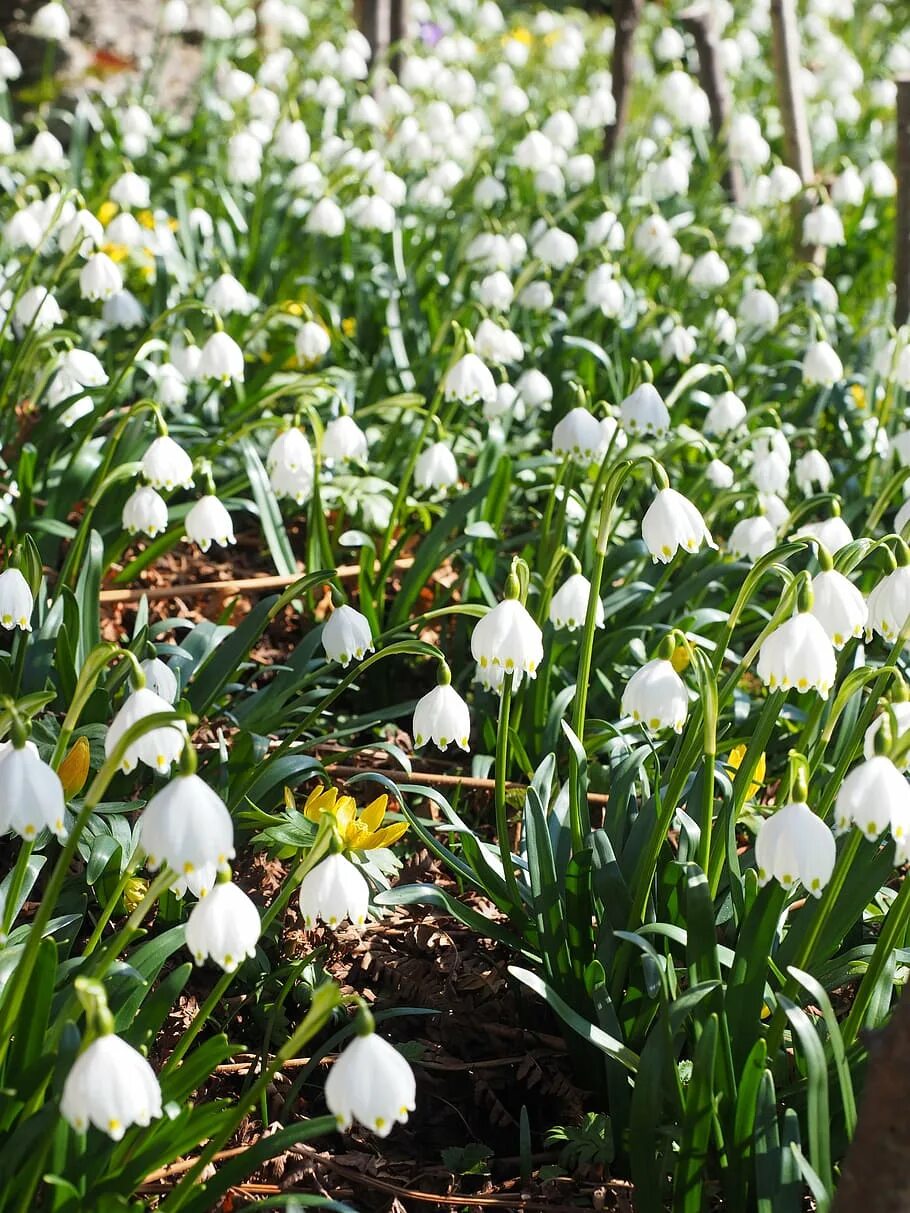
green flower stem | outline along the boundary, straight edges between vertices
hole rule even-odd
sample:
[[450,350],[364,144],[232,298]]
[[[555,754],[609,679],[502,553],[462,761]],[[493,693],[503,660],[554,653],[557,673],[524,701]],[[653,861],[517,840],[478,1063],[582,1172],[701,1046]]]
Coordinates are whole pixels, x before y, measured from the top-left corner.
[[92,954],[100,941],[105,927],[113,915],[132,877],[138,862],[138,855],[134,855],[132,859],[128,862],[111,895],[107,900],[96,923],[92,933],[82,953],[83,958]]
[[[590,582],[591,586],[582,636],[579,648],[579,663],[574,696],[572,727],[580,745],[584,746],[584,735],[586,720],[588,690],[590,683],[597,615],[607,546],[598,540]],[[584,846],[584,841],[590,828],[587,803],[581,805],[580,770],[574,747],[570,747],[569,764],[570,824],[573,854],[580,854]]]
[[867,969],[856,992],[850,1011],[841,1026],[841,1032],[845,1048],[849,1048],[856,1039],[862,1027],[867,1010],[877,988],[884,969],[896,948],[900,946],[910,923],[910,880],[904,875],[897,895],[892,903],[881,931]]
[[139,661],[131,651],[109,643],[105,643],[95,647],[88,655],[81,670],[70,706],[65,717],[49,764],[57,771],[66,754],[72,736],[84,708],[95,688],[97,681],[105,667],[122,658],[130,663],[137,678],[141,678],[140,686],[144,681]]
[[[162,894],[168,890],[174,882],[177,874],[166,866],[151,882],[143,898],[130,914],[127,921],[106,945],[98,957],[95,965],[89,968],[96,970],[99,978],[103,976],[108,966],[133,940],[141,927],[142,922]],[[86,956],[90,955],[88,947],[82,955]]]
[[2,921],[0,928],[0,943],[6,940],[13,923],[15,904],[22,888],[31,855],[34,847],[34,842],[29,840],[22,843],[12,873],[10,883],[3,906]]
[[509,724],[513,682],[513,674],[505,673],[502,684],[496,742],[495,767],[495,812],[497,836],[505,880],[516,911],[523,905],[513,865],[509,834],[506,789],[509,747]]

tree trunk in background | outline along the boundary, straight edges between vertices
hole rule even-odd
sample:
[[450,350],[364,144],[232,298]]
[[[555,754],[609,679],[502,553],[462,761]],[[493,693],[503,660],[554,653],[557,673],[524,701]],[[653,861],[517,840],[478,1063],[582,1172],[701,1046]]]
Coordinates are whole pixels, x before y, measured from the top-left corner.
[[680,22],[693,36],[698,54],[700,83],[709,100],[712,129],[717,147],[726,165],[723,178],[724,186],[731,201],[738,206],[744,204],[745,188],[741,166],[730,156],[728,139],[732,108],[731,92],[721,61],[714,10],[706,5],[697,5],[683,11],[679,16]]
[[386,55],[390,40],[391,9],[393,0],[354,0],[354,16],[357,25],[371,46],[371,64],[375,64]]
[[641,16],[644,0],[614,0],[613,10],[615,27],[615,37],[612,66],[612,89],[615,105],[615,121],[604,131],[603,154],[605,159],[610,160],[621,137],[627,120],[630,88],[634,62],[634,36]]
[[896,167],[898,187],[897,196],[895,267],[896,298],[895,303],[895,321],[897,325],[905,324],[910,318],[910,77],[897,80],[897,162]]
[[396,76],[400,76],[404,61],[404,55],[403,44],[407,34],[409,19],[409,5],[408,0],[390,0],[391,6],[389,40],[392,47],[391,66]]

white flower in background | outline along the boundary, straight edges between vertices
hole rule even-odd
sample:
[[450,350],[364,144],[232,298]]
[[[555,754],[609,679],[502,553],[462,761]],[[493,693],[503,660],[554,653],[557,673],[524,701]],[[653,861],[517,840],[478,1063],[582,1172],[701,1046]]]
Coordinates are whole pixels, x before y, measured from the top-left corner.
[[517,686],[525,675],[533,679],[543,658],[542,632],[530,614],[517,598],[508,597],[489,610],[476,624],[471,639],[471,651],[482,672],[492,668],[501,668],[504,672],[513,674],[513,685]]
[[34,12],[28,31],[35,37],[46,41],[61,42],[66,41],[70,34],[70,20],[64,5],[56,0],[50,0]]
[[659,490],[644,516],[642,523],[642,533],[645,543],[655,562],[669,563],[679,549],[692,553],[697,552],[703,543],[712,548],[716,546],[700,512],[695,505],[682,494],[671,488],[667,487]]
[[897,194],[897,182],[894,172],[886,162],[880,159],[876,159],[869,164],[864,171],[864,178],[868,185],[871,193],[876,199],[891,198]]
[[786,204],[792,201],[803,190],[802,181],[798,173],[787,165],[780,164],[775,166],[769,175],[770,200],[780,204]]
[[[569,576],[552,598],[549,610],[549,618],[554,627],[573,631],[583,626],[586,619],[590,596],[591,586],[587,578],[579,572]],[[595,627],[602,629],[605,625],[605,615],[602,601],[598,600],[595,610]]]
[[812,449],[803,454],[796,462],[794,469],[794,474],[797,485],[806,495],[810,495],[814,490],[816,485],[819,492],[827,492],[833,481],[833,473],[827,460],[821,452],[816,449]]
[[625,295],[621,282],[615,277],[613,266],[608,263],[599,266],[588,275],[584,287],[585,301],[588,307],[598,307],[606,318],[615,319],[622,314],[625,304]]
[[136,488],[124,505],[122,513],[122,525],[127,532],[132,535],[140,533],[152,538],[166,531],[168,523],[168,507],[163,498],[150,486],[141,486]]
[[576,240],[569,233],[554,227],[549,229],[534,242],[532,250],[534,256],[546,266],[551,269],[560,270],[565,269],[578,258],[578,246]]
[[832,518],[804,525],[796,534],[795,538],[802,538],[807,537],[816,539],[833,555],[853,541],[853,537],[849,528],[842,518],[837,515]]
[[8,245],[10,249],[17,250],[25,249],[34,250],[41,244],[44,232],[42,226],[37,217],[30,209],[26,208],[17,212],[5,224],[3,230],[3,242]]
[[910,785],[889,757],[873,754],[847,775],[838,792],[835,804],[836,830],[843,832],[855,824],[869,840],[875,840],[889,825],[896,843],[905,845],[910,833]]
[[[889,709],[877,717],[867,729],[864,736],[863,753],[868,760],[876,754],[876,736],[882,727],[885,716],[889,717],[894,742],[901,740],[910,729],[910,701],[898,701],[889,705]],[[903,756],[901,768],[905,771],[910,769],[910,751]]]
[[20,78],[22,73],[22,69],[20,61],[13,51],[7,45],[0,48],[0,80],[7,82],[16,80]]
[[585,228],[585,248],[602,248],[612,252],[621,251],[625,246],[625,229],[613,211],[605,211],[596,218],[588,223]]
[[[120,328],[127,330],[143,327],[146,323],[144,310],[138,299],[129,290],[121,290],[113,295],[104,302],[102,309],[102,320],[105,328],[112,329]],[[162,404],[167,404],[166,400],[159,396]]]
[[390,1044],[371,1031],[368,1035],[357,1035],[334,1063],[325,1082],[326,1103],[341,1131],[348,1131],[354,1119],[384,1139],[397,1123],[405,1123],[416,1106],[416,1085],[413,1072],[407,1060]]
[[538,313],[548,313],[554,305],[554,296],[550,284],[543,280],[529,282],[519,293],[517,301],[519,306]]
[[866,628],[867,638],[871,638],[873,633],[877,633],[890,644],[894,642],[910,618],[910,567],[901,566],[886,575],[873,589],[868,598],[868,620]]
[[442,441],[434,443],[419,454],[415,466],[415,482],[420,489],[445,490],[458,482],[458,469],[452,450]]
[[262,144],[250,130],[242,130],[230,137],[227,149],[227,177],[234,185],[251,185],[257,182],[261,175]]
[[151,205],[150,188],[149,182],[134,172],[128,171],[121,175],[113,184],[109,192],[110,200],[122,208],[129,209],[146,209]]
[[694,328],[681,325],[675,325],[668,330],[661,343],[660,355],[664,360],[688,363],[695,352],[697,332]]
[[662,63],[668,63],[685,58],[686,52],[685,42],[681,34],[671,25],[663,25],[652,47],[655,58]]
[[841,650],[849,639],[861,636],[866,625],[868,614],[866,602],[859,590],[841,573],[833,569],[827,569],[816,574],[812,581],[813,599],[811,612],[820,622],[836,649]]
[[760,288],[753,288],[745,293],[741,298],[738,309],[738,314],[740,321],[745,327],[753,329],[757,332],[769,331],[777,327],[780,317],[779,305],[773,296],[765,290]]
[[465,752],[469,750],[470,716],[468,705],[449,683],[437,686],[419,699],[413,713],[412,731],[415,746],[420,747],[431,741],[443,752],[451,744],[455,744]]
[[28,157],[35,169],[52,170],[60,168],[66,163],[66,157],[60,140],[49,131],[41,130],[34,138],[28,152]]
[[366,922],[369,906],[369,886],[356,866],[341,853],[335,853],[320,862],[304,878],[299,889],[298,902],[305,927],[310,930],[320,921],[334,930],[348,920],[355,926],[362,926]]
[[833,247],[845,243],[845,235],[843,225],[839,214],[835,207],[828,204],[823,204],[806,213],[803,220],[802,237],[804,243],[811,246]]
[[81,270],[79,277],[80,291],[83,299],[94,301],[106,300],[123,289],[123,278],[119,268],[108,255],[102,252],[98,252],[91,255]]
[[651,435],[662,437],[668,433],[670,426],[670,416],[665,404],[657,389],[650,383],[643,383],[620,403],[621,424],[625,430],[634,435]]
[[63,315],[53,295],[44,286],[35,286],[24,291],[15,308],[14,317],[19,331],[23,332],[31,328],[37,333],[41,334],[49,331],[62,322]]
[[749,169],[758,169],[765,165],[770,157],[770,147],[763,135],[760,124],[752,114],[738,113],[731,119],[729,133],[729,153],[731,158]]
[[244,382],[244,361],[243,354],[238,344],[225,332],[214,332],[203,345],[200,356],[197,373],[199,379],[215,379],[225,386],[233,382]]
[[855,166],[848,165],[835,179],[831,186],[830,193],[832,202],[839,207],[853,207],[860,206],[864,200],[865,186],[861,176]]
[[677,733],[682,732],[688,713],[688,694],[684,683],[668,659],[658,657],[648,662],[632,675],[623,691],[620,713],[653,732],[671,727]]
[[767,450],[757,454],[749,470],[750,478],[760,494],[770,495],[786,493],[789,477],[789,461],[782,458],[779,452],[773,449]]
[[208,288],[205,294],[205,303],[221,315],[239,314],[248,316],[257,305],[257,301],[235,277],[228,273],[222,273]]
[[803,381],[808,386],[832,386],[844,378],[844,368],[841,360],[831,345],[826,341],[818,341],[809,345],[804,356],[802,365]]
[[524,357],[524,348],[521,341],[516,334],[506,327],[500,325],[488,318],[484,318],[479,324],[474,337],[474,346],[477,356],[483,361],[504,364],[520,363]]
[[707,466],[705,474],[709,482],[713,487],[723,490],[731,488],[735,479],[734,469],[719,459],[712,459]]
[[90,397],[84,394],[81,385],[67,373],[60,371],[54,377],[47,391],[47,405],[51,411],[67,401],[67,406],[61,413],[59,419],[61,425],[70,427],[83,417],[93,413],[94,405]]
[[45,828],[62,840],[66,832],[63,786],[55,771],[46,763],[41,760],[33,743],[16,749],[9,741],[0,754],[0,836],[12,831],[26,841],[33,841]]
[[910,498],[903,503],[895,517],[894,526],[894,531],[899,534],[902,534],[907,525],[910,520]]
[[177,701],[179,691],[177,678],[169,666],[159,658],[155,657],[142,662],[141,668],[146,678],[147,687],[169,705],[173,705]]
[[811,300],[820,311],[833,316],[837,312],[839,305],[837,290],[831,282],[825,278],[819,276],[812,279],[809,285],[809,296]]
[[628,446],[628,438],[621,428],[618,420],[613,415],[607,415],[598,422],[601,432],[601,438],[598,450],[598,456],[602,458],[608,451],[612,454],[618,454]]
[[569,457],[588,465],[597,458],[604,448],[604,434],[599,421],[584,407],[577,407],[569,411],[554,427],[552,442],[553,453],[560,457]]
[[753,216],[738,211],[731,219],[724,237],[727,247],[747,253],[753,252],[763,236],[763,229],[760,221]]
[[21,571],[15,568],[8,568],[0,574],[0,625],[7,631],[17,628],[24,631],[31,631],[31,618],[34,608],[34,599],[27,581]]
[[713,250],[709,250],[694,261],[689,271],[689,282],[698,291],[709,291],[721,288],[729,281],[730,275],[729,268],[717,252]]
[[687,195],[690,180],[689,165],[683,157],[671,154],[661,160],[653,162],[647,169],[644,181],[646,189],[652,198],[658,202],[667,200],[679,195]]
[[298,164],[308,161],[311,153],[311,141],[306,126],[302,121],[285,119],[279,127],[275,139],[275,150],[277,155]]
[[153,488],[170,491],[178,487],[189,488],[193,485],[193,465],[191,459],[178,443],[165,434],[152,441],[142,458],[142,472]]
[[337,661],[345,668],[353,659],[360,660],[367,654],[374,651],[373,638],[369,623],[365,616],[355,609],[345,604],[336,607],[324,625],[321,640],[328,661]]
[[[170,723],[151,729],[129,745],[120,762],[120,770],[129,774],[139,762],[162,774],[167,774],[171,766],[179,757],[186,743],[187,731],[183,720],[175,720]],[[105,736],[105,757],[110,758],[128,729],[143,719],[158,714],[172,711],[172,705],[148,688],[144,687],[131,692],[116,714]]]
[[186,944],[196,963],[201,964],[209,958],[226,972],[234,972],[243,960],[255,956],[256,946],[261,933],[261,922],[258,909],[249,897],[231,880],[216,882],[213,888],[193,907],[186,924]]
[[295,349],[298,359],[306,366],[310,366],[321,360],[329,351],[331,347],[331,339],[328,332],[320,323],[313,321],[307,321],[302,325],[295,338]]
[[706,434],[722,437],[742,426],[747,416],[747,409],[740,397],[731,391],[726,391],[714,399],[706,414],[703,429]]
[[808,611],[803,611],[781,624],[765,640],[760,649],[757,668],[759,678],[773,691],[795,689],[800,692],[815,690],[824,700],[834,684],[836,673],[836,657],[832,642],[819,619]]
[[660,214],[652,214],[636,229],[633,239],[633,245],[650,263],[658,267],[669,268],[674,266],[679,262],[681,255],[681,248],[666,220]]
[[503,271],[497,270],[483,278],[476,286],[478,300],[482,306],[505,313],[511,306],[514,299],[514,288],[507,274]]
[[333,199],[326,197],[315,203],[308,215],[305,224],[307,231],[313,234],[334,238],[340,237],[344,232],[346,223],[343,211]]
[[755,856],[759,882],[762,886],[775,878],[787,892],[801,882],[811,895],[818,897],[832,875],[836,857],[836,846],[833,835],[825,823],[803,802],[793,802],[779,809],[762,823],[755,842]]
[[530,368],[521,374],[515,384],[517,399],[526,409],[541,409],[549,406],[553,399],[553,386],[549,379],[541,372],[535,368]]
[[230,813],[221,798],[196,774],[179,774],[151,798],[142,813],[140,821],[141,844],[146,854],[148,867],[154,870],[163,863],[183,878],[214,865],[219,869],[234,857],[233,824]]
[[272,488],[279,497],[288,495],[300,505],[311,495],[314,479],[314,462],[311,448],[306,436],[300,428],[293,427],[278,435],[272,443],[267,454],[266,464]]
[[368,450],[366,436],[350,415],[342,414],[328,422],[323,436],[322,453],[325,458],[338,461],[364,461]]
[[59,363],[60,371],[75,381],[80,387],[99,387],[108,383],[108,376],[98,358],[91,352],[78,349],[70,349],[62,355]]
[[134,1125],[145,1127],[162,1115],[162,1098],[158,1080],[150,1064],[140,1053],[110,1031],[96,1038],[76,1059],[65,1079],[60,1105],[60,1114],[76,1132],[84,1133],[91,1124],[116,1142],[121,1140],[126,1130]]
[[188,512],[185,519],[186,539],[196,543],[202,552],[207,552],[213,542],[222,547],[226,547],[236,542],[230,513],[214,494],[207,494],[199,499]]
[[490,371],[479,357],[471,352],[461,357],[447,373],[443,385],[444,396],[447,401],[456,400],[468,405],[480,402],[487,405],[496,398],[496,384]]

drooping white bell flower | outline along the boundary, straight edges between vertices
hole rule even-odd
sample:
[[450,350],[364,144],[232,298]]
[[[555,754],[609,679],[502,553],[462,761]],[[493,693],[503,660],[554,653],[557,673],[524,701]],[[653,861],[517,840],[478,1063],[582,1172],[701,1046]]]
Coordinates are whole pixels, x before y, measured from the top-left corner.
[[496,398],[496,384],[490,371],[479,357],[472,352],[462,356],[451,368],[446,375],[443,386],[444,398],[449,401],[455,400],[468,405],[478,403],[489,404]]
[[212,282],[206,291],[204,303],[223,316],[234,314],[248,315],[254,310],[257,301],[233,275],[225,272]]
[[350,415],[343,414],[327,422],[323,438],[322,451],[325,458],[340,461],[365,461],[368,448],[366,436]]
[[866,627],[867,638],[871,638],[873,633],[877,633],[885,640],[893,643],[910,618],[910,566],[901,566],[886,575],[872,590],[868,599],[868,619]]
[[734,484],[735,476],[734,469],[720,459],[712,459],[706,467],[705,475],[711,485],[718,489],[729,489]]
[[104,252],[96,252],[88,259],[80,272],[79,281],[82,298],[93,301],[105,301],[123,289],[123,279],[119,266]]
[[0,836],[10,831],[31,842],[46,828],[61,840],[65,835],[64,791],[60,780],[53,768],[41,760],[34,745],[30,743],[18,748],[7,742],[0,760]]
[[782,460],[777,452],[772,450],[756,455],[749,471],[750,478],[760,494],[771,495],[786,493],[789,477],[789,462]]
[[843,363],[831,345],[826,341],[817,341],[809,345],[804,356],[802,366],[803,382],[808,386],[832,386],[844,377]]
[[212,889],[193,907],[186,924],[186,944],[196,963],[201,964],[209,957],[226,972],[234,972],[242,961],[255,955],[257,943],[261,933],[261,922],[259,912],[252,900],[230,879],[217,881]]
[[665,404],[657,389],[650,383],[643,383],[621,402],[620,408],[621,420],[624,429],[633,435],[645,435],[652,434],[658,437],[666,436],[670,427],[670,416]]
[[706,414],[703,427],[706,434],[721,437],[739,428],[747,418],[747,407],[737,394],[731,391],[726,391],[714,399]]
[[[102,320],[104,329],[120,329],[129,330],[145,326],[146,320],[141,302],[128,290],[120,290],[105,301],[102,310]],[[160,403],[167,405],[170,401],[159,392]]]
[[600,422],[584,407],[576,407],[569,411],[554,427],[552,443],[553,452],[556,456],[573,459],[586,465],[595,460],[603,448],[603,433]]
[[419,488],[437,490],[449,488],[458,482],[458,470],[454,455],[449,447],[444,442],[436,442],[419,454],[415,466],[415,482]]
[[244,360],[242,351],[237,343],[226,333],[222,331],[213,333],[204,344],[201,351],[197,373],[200,379],[213,379],[226,386],[233,382],[244,382]]
[[760,332],[769,331],[777,327],[780,317],[780,310],[776,299],[766,290],[759,288],[754,288],[744,294],[739,304],[738,311],[739,319],[744,326]]
[[111,1032],[96,1038],[77,1058],[65,1079],[60,1105],[61,1115],[76,1132],[83,1133],[92,1125],[115,1141],[119,1141],[131,1125],[148,1126],[152,1119],[162,1116],[162,1099],[158,1080],[148,1061],[135,1049]]
[[520,375],[515,385],[517,398],[526,409],[539,409],[550,405],[553,399],[553,386],[549,379],[541,372],[535,368],[529,368]]
[[21,571],[15,568],[9,568],[0,573],[0,625],[6,630],[18,628],[24,631],[31,631],[31,618],[34,608],[34,600],[27,581]]
[[[876,738],[884,723],[885,717],[889,717],[889,726],[894,733],[894,742],[901,740],[910,729],[910,701],[898,701],[889,705],[889,710],[877,717],[867,729],[864,735],[863,753],[866,758],[872,758],[876,752]],[[910,751],[904,755],[901,761],[901,769],[906,770],[910,769]]]
[[436,686],[418,700],[414,710],[412,728],[415,746],[420,747],[431,740],[443,753],[452,743],[467,752],[469,748],[470,714],[467,703],[449,683]]
[[822,699],[827,698],[836,678],[836,656],[832,642],[818,618],[808,611],[801,611],[775,629],[765,640],[760,649],[757,667],[758,676],[772,690],[784,690],[795,689],[801,692],[816,690]]
[[817,573],[812,582],[813,599],[811,611],[821,624],[837,650],[842,649],[849,639],[861,636],[866,625],[868,614],[866,602],[859,590],[842,574],[832,568]]
[[334,1063],[325,1082],[325,1100],[341,1131],[346,1131],[355,1120],[384,1139],[397,1123],[405,1123],[416,1106],[416,1084],[414,1074],[407,1060],[391,1045],[373,1032],[366,1035],[356,1035]]
[[779,809],[763,822],[755,841],[755,856],[759,882],[762,886],[775,878],[787,892],[801,882],[811,895],[819,897],[832,874],[836,858],[836,844],[832,833],[822,820],[803,802],[793,802]]
[[230,813],[221,798],[196,774],[178,774],[148,802],[140,818],[141,844],[146,854],[148,867],[154,870],[163,863],[179,875],[185,877],[213,865],[220,869],[234,856],[233,825]]
[[19,331],[24,332],[30,328],[38,334],[48,332],[63,321],[63,314],[54,296],[43,286],[33,286],[24,291],[15,308],[14,317]]
[[599,421],[601,433],[601,439],[597,454],[601,458],[609,452],[617,454],[624,450],[628,444],[628,438],[621,428],[617,419],[610,414]]
[[312,366],[323,358],[329,351],[331,347],[331,338],[323,325],[313,321],[307,321],[302,326],[295,337],[295,350],[298,358],[303,365]]
[[266,463],[271,485],[277,496],[289,496],[301,505],[311,495],[314,479],[314,462],[311,448],[304,432],[299,427],[293,427],[278,435],[269,448]]
[[687,718],[689,701],[685,685],[668,658],[658,657],[648,662],[632,675],[623,692],[621,703],[621,713],[654,733],[668,727],[680,734]]
[[122,513],[122,526],[131,535],[141,533],[153,538],[167,529],[168,521],[168,507],[163,498],[150,486],[138,486],[124,505]]
[[155,657],[144,661],[141,666],[148,688],[168,704],[172,705],[177,701],[179,689],[177,677],[169,666],[159,658]]
[[513,674],[513,684],[518,686],[524,674],[533,679],[543,658],[542,632],[527,610],[518,600],[517,596],[505,598],[476,623],[471,639],[471,653],[481,670],[499,667],[506,673]]
[[837,831],[846,831],[852,824],[858,827],[868,839],[875,840],[889,825],[897,846],[905,845],[910,835],[910,783],[888,756],[873,754],[850,772],[842,783],[835,802],[835,818]]
[[[591,586],[587,578],[578,571],[569,577],[552,597],[549,610],[549,617],[554,627],[573,631],[583,626],[586,619],[590,596]],[[605,625],[605,615],[602,601],[598,600],[595,610],[595,627],[602,629]]]
[[328,661],[338,661],[344,668],[353,660],[361,660],[366,654],[374,651],[373,639],[369,623],[365,616],[345,603],[336,607],[324,625],[321,640]]
[[811,246],[831,247],[843,244],[845,240],[843,223],[835,207],[829,204],[823,204],[805,213],[802,226],[802,239],[805,244]]
[[753,563],[772,550],[777,545],[777,536],[776,529],[764,514],[740,519],[731,532],[727,543],[728,549],[734,557],[748,559]]
[[574,237],[570,233],[555,227],[547,229],[533,244],[533,255],[547,267],[558,271],[566,268],[578,258],[578,245]]
[[833,482],[833,472],[825,456],[815,448],[804,453],[796,462],[794,469],[794,474],[797,484],[802,491],[808,495],[812,493],[816,487],[819,492],[827,492]]
[[[121,761],[120,768],[125,773],[131,772],[139,762],[162,774],[166,774],[182,752],[186,741],[186,725],[181,719],[150,730],[129,745]],[[132,691],[116,714],[105,737],[105,756],[110,758],[121,739],[130,727],[146,717],[164,712],[171,712],[173,706],[146,686]]]
[[847,545],[853,541],[853,536],[846,522],[839,516],[834,516],[830,518],[806,524],[797,531],[795,537],[800,538],[806,537],[818,540],[831,554],[835,554]]
[[728,266],[715,250],[710,250],[695,259],[689,271],[689,282],[697,291],[709,291],[718,289],[723,286],[729,281],[730,273]]
[[659,490],[644,516],[642,523],[642,536],[655,562],[668,563],[680,548],[689,553],[697,552],[703,543],[712,548],[716,546],[700,512],[684,495],[671,488],[667,487]]
[[323,860],[304,877],[300,887],[298,900],[302,918],[307,929],[311,929],[320,921],[334,930],[347,920],[357,927],[365,924],[369,906],[369,886],[357,867],[341,853],[334,853]]
[[142,472],[153,488],[170,491],[178,487],[189,488],[193,486],[193,461],[180,445],[167,435],[162,435],[154,440],[144,454],[142,461]]
[[222,547],[226,547],[236,542],[230,513],[214,494],[207,494],[199,499],[189,511],[185,519],[186,539],[196,543],[202,552],[207,552],[213,542]]
[[625,293],[621,282],[614,274],[613,265],[603,264],[590,273],[585,282],[584,292],[586,304],[590,307],[598,307],[607,319],[615,319],[621,315],[625,305]]
[[131,171],[126,171],[113,184],[110,189],[109,196],[112,201],[122,208],[129,209],[146,209],[151,205],[150,186],[148,180]]
[[340,237],[344,232],[346,223],[343,211],[333,199],[326,197],[317,201],[308,215],[305,226],[308,232],[318,235],[334,238]]
[[47,41],[60,42],[66,41],[70,34],[70,21],[65,6],[57,0],[49,0],[35,11],[30,22],[29,31],[34,37]]
[[524,358],[524,347],[521,341],[513,331],[485,317],[478,326],[474,338],[474,347],[477,355],[482,361],[508,365],[522,362]]

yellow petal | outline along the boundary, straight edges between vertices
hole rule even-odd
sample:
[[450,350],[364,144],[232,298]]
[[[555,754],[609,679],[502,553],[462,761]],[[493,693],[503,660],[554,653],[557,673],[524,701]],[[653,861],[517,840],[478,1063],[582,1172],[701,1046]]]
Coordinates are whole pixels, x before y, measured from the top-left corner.
[[57,772],[63,786],[65,798],[68,800],[79,793],[83,787],[89,772],[90,762],[90,747],[87,738],[81,736],[75,742],[70,750],[61,763]]
[[385,827],[367,836],[359,845],[357,849],[363,850],[376,849],[389,846],[402,837],[408,828],[408,822],[399,822]]
[[348,796],[339,797],[334,808],[334,814],[339,831],[343,836],[356,820],[356,805],[352,797]]
[[370,831],[376,830],[380,826],[385,815],[388,801],[388,796],[384,794],[376,798],[367,806],[363,810],[360,816],[361,823]]

